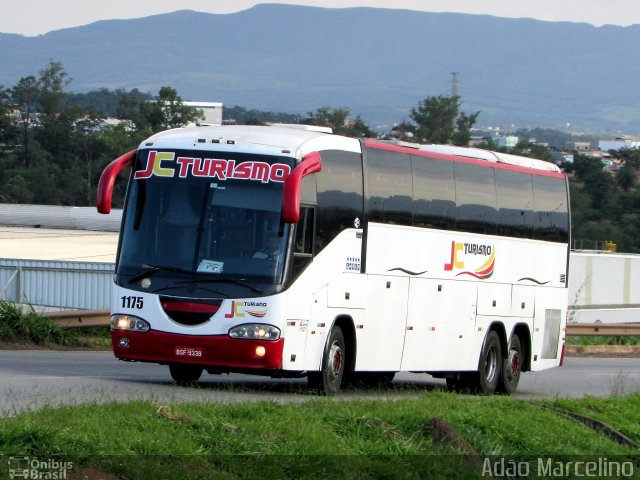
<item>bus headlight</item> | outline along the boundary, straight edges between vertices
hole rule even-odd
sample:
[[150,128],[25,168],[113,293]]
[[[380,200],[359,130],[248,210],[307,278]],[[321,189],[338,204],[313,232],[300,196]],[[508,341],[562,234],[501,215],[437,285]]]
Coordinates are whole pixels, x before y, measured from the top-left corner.
[[231,338],[244,339],[263,340],[274,341],[280,339],[280,330],[275,326],[263,324],[243,324],[231,328],[228,333]]
[[132,331],[145,332],[149,331],[150,327],[148,322],[138,317],[130,315],[119,314],[115,315],[112,315],[110,323],[111,329],[113,330]]

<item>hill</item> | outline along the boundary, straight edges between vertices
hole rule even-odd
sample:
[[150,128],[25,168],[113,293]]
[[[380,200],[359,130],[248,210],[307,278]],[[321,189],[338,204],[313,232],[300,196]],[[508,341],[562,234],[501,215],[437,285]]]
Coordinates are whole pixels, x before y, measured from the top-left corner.
[[640,63],[633,61],[633,56],[640,48],[640,26],[620,27],[502,18],[487,16],[365,8],[336,9],[264,4],[238,13],[221,15],[184,11],[131,20],[104,21],[81,27],[61,30],[36,37],[0,33],[0,53],[3,59],[0,84],[10,88],[23,76],[30,75],[44,67],[50,59],[61,61],[73,80],[70,90],[85,91],[102,87],[132,89],[155,92],[163,85],[173,85],[185,99],[216,101],[258,109],[304,113],[324,105],[348,108],[374,126],[402,121],[417,102],[427,96],[450,92],[451,72],[459,72],[459,90],[465,111],[480,110],[479,125],[563,127],[568,123],[582,129],[640,132],[640,100],[635,83],[640,74]]

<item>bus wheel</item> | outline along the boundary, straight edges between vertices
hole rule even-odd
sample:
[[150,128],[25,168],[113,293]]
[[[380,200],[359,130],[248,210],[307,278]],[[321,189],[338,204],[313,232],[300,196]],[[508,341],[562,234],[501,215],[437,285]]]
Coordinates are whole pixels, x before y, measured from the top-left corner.
[[515,392],[519,382],[522,364],[522,347],[518,336],[515,333],[511,338],[510,344],[507,356],[503,361],[502,373],[500,382],[498,386],[499,391],[507,394],[511,394]]
[[184,364],[170,364],[169,368],[171,376],[176,383],[180,385],[189,385],[197,382],[201,376],[203,371],[202,367],[196,365]]
[[337,393],[341,386],[345,371],[346,363],[346,351],[344,337],[340,327],[336,326],[332,329],[324,350],[322,364],[320,372],[310,372],[308,375],[310,385],[318,387],[321,393],[328,395],[333,395]]
[[491,331],[487,334],[480,358],[479,369],[476,375],[474,390],[483,395],[492,395],[495,391],[499,383],[502,370],[503,361],[502,359],[500,341],[498,335],[495,331]]

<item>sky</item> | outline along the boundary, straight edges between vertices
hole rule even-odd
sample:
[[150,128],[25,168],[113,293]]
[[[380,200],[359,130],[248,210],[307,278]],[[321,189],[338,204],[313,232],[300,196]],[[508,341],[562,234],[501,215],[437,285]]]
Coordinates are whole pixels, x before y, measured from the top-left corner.
[[258,2],[250,0],[18,0],[0,0],[0,32],[34,36],[55,30],[89,24],[99,20],[135,18],[185,9],[211,13],[225,14],[247,9],[259,3],[284,3],[333,8],[366,7],[405,9],[433,12],[446,12],[484,14],[513,18],[525,17],[548,21],[584,22],[599,26],[607,24],[626,26],[640,23],[640,1],[636,0],[324,0],[272,0],[268,2]]

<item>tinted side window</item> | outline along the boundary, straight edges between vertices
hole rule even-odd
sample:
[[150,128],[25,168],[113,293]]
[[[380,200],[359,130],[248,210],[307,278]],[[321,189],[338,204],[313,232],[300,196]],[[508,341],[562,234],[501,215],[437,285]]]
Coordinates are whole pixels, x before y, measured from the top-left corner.
[[495,168],[495,173],[497,197],[498,217],[497,233],[500,235],[532,238],[534,233],[533,190],[531,174],[527,173]]
[[410,155],[406,154],[374,149],[368,150],[367,165],[369,192],[369,221],[405,225],[412,225],[412,180]]
[[296,231],[294,245],[294,253],[313,255],[313,243],[315,210],[311,207],[302,206],[300,210],[300,220],[296,227]]
[[413,212],[414,218],[413,225],[421,227],[443,229],[452,228],[451,217],[455,210],[455,188],[453,162],[419,156],[411,156],[413,173],[413,189],[414,195]]
[[322,171],[316,174],[317,189],[316,234],[315,254],[325,247],[338,233],[347,228],[353,228],[355,218],[362,220],[363,212],[362,171],[361,156],[356,153],[340,151],[321,151]]
[[478,233],[495,234],[497,217],[496,200],[496,192],[494,176],[494,169],[466,163],[455,163],[456,195],[456,210],[455,214],[456,230]]
[[564,178],[560,178],[537,175],[533,175],[535,223],[535,235],[537,239],[558,242],[568,242],[569,236],[569,217],[568,212],[566,184]]
[[300,222],[295,226],[294,251],[292,267],[292,280],[296,278],[311,262],[313,257],[313,245],[315,221],[315,208],[302,205],[300,213]]

